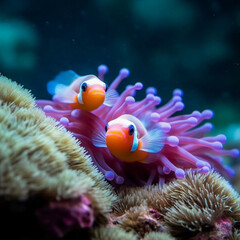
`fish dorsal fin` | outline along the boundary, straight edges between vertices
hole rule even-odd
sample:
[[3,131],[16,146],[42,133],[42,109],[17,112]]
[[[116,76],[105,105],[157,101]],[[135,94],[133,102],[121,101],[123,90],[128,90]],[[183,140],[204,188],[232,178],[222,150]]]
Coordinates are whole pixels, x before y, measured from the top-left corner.
[[55,95],[58,90],[59,89],[63,89],[67,86],[66,85],[58,83],[59,82],[53,81],[48,81],[47,84],[47,90],[49,94],[54,95]]
[[61,83],[66,85],[70,85],[73,81],[79,77],[79,75],[75,72],[72,70],[66,70],[68,71],[63,71],[58,74],[55,78],[54,81],[59,82],[57,83]]
[[152,153],[155,153],[160,152],[164,145],[164,139],[165,139],[163,131],[158,127],[160,126],[157,126],[153,128],[149,130],[148,130],[147,134],[146,134],[140,139],[142,143],[142,146],[140,150]]
[[119,96],[118,92],[116,90],[112,89],[109,89],[106,91],[105,100],[103,104],[107,106],[113,106],[113,105],[116,101]]
[[104,130],[102,129],[100,130],[95,132],[92,137],[92,142],[94,146],[99,147],[107,147],[106,142],[106,134]]
[[47,83],[47,88],[48,92],[52,95],[58,94],[61,92],[76,79],[79,77],[74,71],[70,70],[66,71],[64,71],[59,73],[55,78]]

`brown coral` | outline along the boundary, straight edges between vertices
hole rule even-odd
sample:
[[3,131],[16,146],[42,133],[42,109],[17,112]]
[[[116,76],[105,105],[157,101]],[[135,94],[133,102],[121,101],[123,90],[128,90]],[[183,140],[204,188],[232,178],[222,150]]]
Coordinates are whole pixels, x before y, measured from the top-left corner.
[[152,232],[148,234],[147,234],[144,239],[145,240],[176,240],[175,238],[170,235],[166,233]]
[[124,230],[115,226],[111,227],[107,226],[102,226],[92,229],[91,240],[138,240],[137,235],[136,235],[131,232],[127,232]]
[[237,222],[240,221],[240,207],[239,209],[240,200],[239,195],[225,179],[218,174],[212,172],[206,175],[189,173],[188,177],[183,181],[175,181],[169,184],[164,193],[167,200],[171,205],[167,206],[167,212],[165,216],[165,220],[173,233],[178,234],[188,230],[196,232],[201,231],[205,228],[209,228],[214,227],[214,224],[219,222],[223,219],[232,219]]
[[[138,235],[131,231],[126,231],[126,229],[119,228],[118,226],[102,226],[100,227],[95,228],[92,230],[91,239],[92,240],[135,240],[139,239]],[[147,233],[143,240],[176,240],[175,238],[170,235],[166,233],[156,232]]]
[[[37,214],[43,224],[47,217],[42,215],[41,211],[56,215],[53,228],[66,223],[66,219],[59,223],[59,216],[69,211],[69,218],[73,223],[74,227],[84,227],[89,226],[93,223],[85,225],[88,221],[92,222],[91,213],[99,221],[106,222],[105,214],[109,211],[114,197],[111,187],[105,182],[103,177],[92,164],[90,158],[77,140],[53,119],[45,116],[43,112],[35,106],[34,100],[29,91],[25,90],[21,86],[0,75],[0,144],[1,148],[0,153],[0,206],[5,208],[11,202],[22,204],[25,200],[30,207],[29,200],[34,199],[33,203],[38,205]],[[79,218],[78,215],[82,213],[83,208],[88,219]],[[67,229],[62,230],[58,228],[57,235],[64,235]],[[39,199],[43,200],[39,204]]]
[[113,223],[120,228],[130,230],[142,237],[148,232],[161,232],[168,233],[180,239],[236,239],[237,233],[239,229],[238,224],[240,221],[240,199],[238,194],[225,179],[215,172],[211,172],[207,174],[194,173],[189,172],[186,178],[182,179],[178,179],[164,185],[162,189],[158,187],[132,188],[125,188],[119,191],[119,200],[114,207],[114,211],[112,215]]

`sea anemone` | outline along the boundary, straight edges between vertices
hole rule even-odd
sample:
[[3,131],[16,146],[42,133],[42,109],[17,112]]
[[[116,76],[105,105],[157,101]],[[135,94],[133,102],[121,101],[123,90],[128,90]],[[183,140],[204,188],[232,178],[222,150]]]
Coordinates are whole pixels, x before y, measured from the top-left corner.
[[8,237],[12,234],[27,236],[35,239],[34,234],[40,234],[37,227],[41,224],[43,228],[58,237],[63,236],[67,233],[75,229],[79,230],[91,227],[95,221],[107,223],[106,213],[110,211],[112,202],[115,198],[111,187],[105,180],[102,174],[92,164],[90,157],[79,143],[63,126],[59,126],[57,121],[52,118],[47,117],[40,109],[36,107],[34,99],[30,93],[18,84],[0,75],[0,144],[1,148],[0,155],[0,207],[2,216],[0,221],[2,229],[9,229],[10,224],[14,231],[8,231]]
[[[239,153],[237,149],[225,150],[222,148],[227,138],[223,135],[213,136],[205,136],[213,127],[211,123],[202,124],[202,121],[213,118],[213,113],[211,110],[195,111],[189,114],[178,115],[174,114],[179,111],[183,110],[184,106],[182,99],[183,92],[179,89],[174,89],[172,99],[163,106],[157,107],[161,102],[160,97],[156,96],[157,90],[153,87],[146,88],[146,97],[138,101],[134,98],[136,91],[142,89],[143,85],[139,82],[133,85],[128,85],[124,91],[117,98],[113,106],[102,105],[97,109],[91,112],[87,112],[79,109],[74,109],[69,105],[53,98],[53,101],[41,100],[36,101],[37,105],[42,108],[45,114],[54,118],[77,138],[85,148],[91,156],[94,163],[105,176],[105,178],[115,184],[140,185],[149,185],[155,183],[163,184],[166,180],[174,178],[184,178],[186,170],[191,169],[198,172],[208,173],[213,168],[227,176],[233,175],[233,170],[222,164],[224,156],[236,157]],[[100,147],[96,147],[93,141],[95,135],[102,131],[109,122],[123,115],[127,114],[139,119],[146,129],[146,132],[150,132],[153,128],[158,129],[162,132],[161,147],[157,146],[158,150],[151,151],[147,152],[147,157],[145,162],[139,162],[133,158],[130,162],[122,161],[111,152],[108,148]],[[129,70],[124,68],[110,85],[108,89],[116,89],[123,79],[129,76]],[[100,80],[104,81],[104,76],[108,69],[105,65],[98,66],[98,76]],[[159,145],[160,144],[152,141],[151,144]],[[151,135],[148,140],[151,141]]]

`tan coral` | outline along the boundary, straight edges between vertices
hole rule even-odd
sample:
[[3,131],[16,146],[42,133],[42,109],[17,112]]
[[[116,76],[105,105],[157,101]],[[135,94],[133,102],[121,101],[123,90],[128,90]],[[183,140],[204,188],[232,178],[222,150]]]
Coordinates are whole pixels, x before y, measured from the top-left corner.
[[1,148],[0,153],[0,197],[6,201],[25,201],[34,197],[38,197],[50,201],[63,201],[76,198],[80,195],[86,196],[90,199],[95,216],[99,219],[105,220],[106,213],[110,211],[112,202],[115,198],[112,188],[104,181],[104,178],[93,165],[90,158],[77,140],[53,119],[45,116],[43,112],[35,106],[34,100],[30,93],[14,82],[0,75],[0,144]]
[[116,217],[114,222],[112,223],[116,224],[123,229],[127,231],[133,231],[141,237],[144,237],[146,233],[154,231],[163,231],[161,221],[160,221],[152,215],[156,212],[152,212],[147,206],[141,205],[140,206],[136,206],[129,209],[124,215],[120,217]]
[[[220,236],[232,237],[236,235],[238,228],[236,223],[240,221],[240,199],[238,194],[227,181],[216,172],[211,171],[207,174],[188,172],[187,177],[183,179],[177,179],[165,185],[161,189],[157,186],[141,188],[125,188],[120,190],[118,202],[114,206],[114,211],[112,215],[113,223],[122,228],[137,232],[141,238],[143,234],[140,230],[144,221],[147,226],[150,218],[157,228],[152,228],[151,232],[164,232],[178,237],[178,239],[186,239],[199,233],[203,235],[201,239],[207,239],[205,233],[220,239]],[[129,220],[135,219],[134,223]]]
[[172,237],[172,236],[166,233],[150,232],[152,233],[147,234],[144,238],[144,240],[176,240],[176,238]]
[[31,94],[29,90],[25,89],[20,85],[13,81],[11,81],[7,78],[1,75],[0,76],[0,84],[1,88],[0,95],[0,100],[1,100],[7,104],[9,105],[13,105],[12,104],[18,107],[30,108],[35,106],[34,99]]
[[99,226],[101,227],[94,228],[92,231],[91,236],[91,240],[138,240],[137,235],[136,235],[131,232],[127,232],[124,230],[115,226],[112,227],[108,226]]
[[140,238],[135,234],[131,231],[129,231],[126,229],[119,228],[118,226],[102,226],[94,228],[91,231],[91,240],[135,240],[139,239],[146,240],[175,240],[177,239],[166,233],[156,232],[154,232],[148,233],[144,238]]
[[168,207],[167,212],[164,219],[173,233],[179,234],[188,229],[191,231],[201,231],[205,228],[213,227],[215,223],[220,221],[223,218],[233,219],[235,221],[240,221],[240,207],[239,209],[240,200],[239,195],[225,179],[215,172],[211,172],[207,174],[197,174],[189,172],[188,176],[183,180],[177,180],[169,184],[165,189],[164,194],[168,202],[171,203],[171,207]]

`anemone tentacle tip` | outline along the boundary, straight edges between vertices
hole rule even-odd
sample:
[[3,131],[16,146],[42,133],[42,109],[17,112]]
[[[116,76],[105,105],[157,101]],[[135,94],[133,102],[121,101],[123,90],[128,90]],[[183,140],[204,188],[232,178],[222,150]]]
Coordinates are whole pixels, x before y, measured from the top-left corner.
[[205,166],[201,168],[200,171],[201,172],[205,174],[209,172],[210,170],[210,168],[206,166]]
[[72,109],[71,115],[72,117],[77,118],[79,117],[81,113],[79,109],[74,109],[73,111]]
[[156,95],[157,93],[157,89],[154,87],[148,87],[146,90],[146,94],[151,94]]
[[227,141],[227,137],[223,134],[221,134],[217,136],[218,140],[219,141],[223,144]]
[[165,174],[169,174],[171,171],[169,168],[164,166],[163,169],[163,173]]
[[126,97],[125,102],[128,104],[133,104],[135,102],[135,98],[131,96],[127,96],[129,97]]
[[150,118],[151,116],[151,121],[156,122],[158,122],[160,118],[160,115],[158,113],[154,112],[152,114],[151,112]]
[[176,89],[173,91],[173,95],[176,96],[182,97],[183,95],[183,91],[182,90],[177,88],[178,89]]
[[65,117],[63,117],[60,119],[60,123],[63,125],[68,125],[69,121],[69,119]]
[[240,155],[240,151],[237,149],[232,149],[231,152],[232,152],[232,156],[235,157],[239,157]]
[[135,82],[135,87],[139,90],[141,90],[143,88],[143,84],[141,82],[137,82],[136,84]]
[[179,142],[179,138],[175,136],[169,136],[168,138],[167,136],[167,140],[168,144],[172,147],[174,147],[178,146]]
[[53,109],[53,107],[49,105],[45,105],[47,106],[44,106],[43,110],[45,111],[43,112],[51,112]]
[[205,119],[209,119],[213,118],[214,114],[215,113],[211,110],[207,109],[203,111],[202,114],[203,115]]
[[185,171],[183,169],[177,168],[179,169],[176,169],[175,173],[176,177],[180,179],[185,177]]
[[212,145],[215,149],[220,150],[224,147],[223,146],[221,142],[217,141],[215,142],[213,142]]
[[183,110],[185,105],[183,104],[185,103],[179,102],[178,101],[175,105],[176,110],[179,111]]
[[106,65],[102,64],[98,66],[98,72],[100,72],[104,74],[108,72],[108,67]]
[[130,70],[126,68],[122,68],[120,71],[120,75],[124,78],[127,78],[130,74]]
[[110,181],[111,181],[115,178],[115,174],[111,171],[107,171],[105,174],[106,179]]
[[116,183],[120,185],[124,183],[124,178],[119,176],[116,178]]

